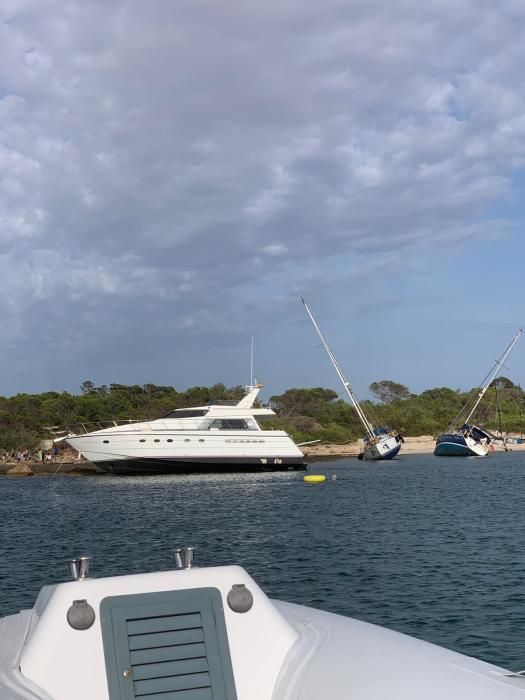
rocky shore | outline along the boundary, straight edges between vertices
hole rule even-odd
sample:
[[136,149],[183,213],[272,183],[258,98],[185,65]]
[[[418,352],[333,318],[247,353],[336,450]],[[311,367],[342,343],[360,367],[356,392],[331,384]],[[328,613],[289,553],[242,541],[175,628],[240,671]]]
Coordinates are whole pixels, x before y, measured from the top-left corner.
[[40,462],[17,462],[13,463],[5,462],[0,462],[0,475],[12,477],[45,476],[61,475],[70,476],[82,476],[99,475],[104,473],[99,467],[86,461],[77,461],[71,462],[66,462],[56,463],[48,462],[44,463]]

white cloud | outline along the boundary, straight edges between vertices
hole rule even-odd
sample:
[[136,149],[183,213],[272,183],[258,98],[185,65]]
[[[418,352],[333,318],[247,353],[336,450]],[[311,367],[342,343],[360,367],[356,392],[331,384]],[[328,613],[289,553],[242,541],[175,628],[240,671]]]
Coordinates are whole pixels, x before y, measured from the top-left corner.
[[263,252],[271,256],[279,256],[283,255],[288,252],[287,246],[281,243],[275,243],[268,245],[263,248]]

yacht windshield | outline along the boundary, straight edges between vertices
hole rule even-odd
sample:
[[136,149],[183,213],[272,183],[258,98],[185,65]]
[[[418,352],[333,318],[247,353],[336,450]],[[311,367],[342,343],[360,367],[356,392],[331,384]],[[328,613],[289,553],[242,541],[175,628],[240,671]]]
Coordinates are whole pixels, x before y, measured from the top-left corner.
[[171,412],[167,414],[164,418],[190,418],[203,417],[208,413],[208,409],[179,409]]

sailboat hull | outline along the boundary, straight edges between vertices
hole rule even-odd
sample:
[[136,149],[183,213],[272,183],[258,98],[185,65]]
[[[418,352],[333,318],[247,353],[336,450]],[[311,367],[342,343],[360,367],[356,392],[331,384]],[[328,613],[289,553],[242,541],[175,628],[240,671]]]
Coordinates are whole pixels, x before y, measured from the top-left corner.
[[463,457],[472,456],[486,456],[488,448],[480,443],[469,438],[465,438],[462,434],[451,433],[438,436],[434,452],[434,456],[459,456]]
[[393,458],[400,452],[401,442],[392,436],[379,441],[371,445],[365,445],[363,452],[363,460],[388,460]]

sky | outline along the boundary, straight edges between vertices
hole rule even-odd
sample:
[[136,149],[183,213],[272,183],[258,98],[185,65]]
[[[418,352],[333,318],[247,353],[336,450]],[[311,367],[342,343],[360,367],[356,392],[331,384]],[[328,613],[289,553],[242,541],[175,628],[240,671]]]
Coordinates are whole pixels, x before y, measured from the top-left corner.
[[[397,380],[417,393],[432,386],[474,387],[524,323],[525,61],[525,4],[516,0],[268,0],[264,3],[247,0],[3,0],[0,8],[0,395],[53,390],[78,391],[82,381],[174,385],[245,384],[250,379],[250,342],[254,336],[256,376],[269,396],[294,386],[340,386],[298,298],[304,295],[358,395],[367,396],[370,381]],[[517,346],[504,374],[525,385],[525,343]]]

